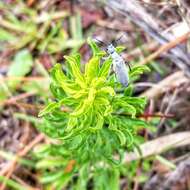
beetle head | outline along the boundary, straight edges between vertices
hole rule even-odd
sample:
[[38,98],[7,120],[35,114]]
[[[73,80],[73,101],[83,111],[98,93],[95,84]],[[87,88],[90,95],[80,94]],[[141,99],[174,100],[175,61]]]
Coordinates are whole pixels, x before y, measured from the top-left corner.
[[114,44],[109,44],[106,49],[106,50],[108,54],[112,54],[115,50],[114,46],[112,45]]

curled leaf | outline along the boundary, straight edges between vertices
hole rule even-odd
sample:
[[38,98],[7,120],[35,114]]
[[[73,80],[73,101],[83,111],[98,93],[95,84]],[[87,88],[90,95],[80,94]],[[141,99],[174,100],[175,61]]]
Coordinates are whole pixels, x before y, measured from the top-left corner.
[[87,82],[87,83],[91,83],[92,79],[96,77],[97,77],[99,68],[99,57],[95,56],[97,57],[94,57],[91,59],[90,60],[85,66],[85,75]]
[[81,72],[78,64],[76,59],[74,58],[76,57],[68,56],[64,56],[64,57],[68,62],[70,65],[72,72],[73,76],[74,76],[77,83],[83,88],[87,87],[86,86],[83,74]]
[[99,72],[98,76],[101,77],[108,77],[109,72],[110,74],[111,63],[112,65],[112,60],[113,59],[109,58],[107,59],[105,60],[107,61],[104,61],[99,71]]
[[47,105],[46,106],[43,110],[41,110],[38,115],[40,117],[41,117],[49,113],[50,113],[56,109],[56,108],[60,107],[60,104],[56,102],[51,102]]
[[99,48],[95,42],[95,41],[90,38],[88,38],[87,41],[90,46],[92,50],[93,54],[94,57],[98,55],[98,53],[101,57],[103,55],[99,52],[102,52]]

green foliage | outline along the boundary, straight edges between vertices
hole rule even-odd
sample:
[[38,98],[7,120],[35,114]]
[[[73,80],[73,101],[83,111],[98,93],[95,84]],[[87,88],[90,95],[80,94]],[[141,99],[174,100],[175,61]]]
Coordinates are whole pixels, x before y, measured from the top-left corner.
[[[38,7],[34,8],[28,7],[23,0],[17,0],[16,4],[10,4],[0,1],[0,9],[6,12],[4,13],[1,19],[0,37],[0,41],[3,45],[3,49],[7,47],[7,46],[14,50],[18,50],[26,47],[30,47],[30,49],[35,49],[42,53],[43,52],[47,51],[49,54],[59,52],[68,49],[75,49],[72,51],[76,51],[84,42],[82,30],[81,19],[80,15],[76,15],[72,16],[65,10],[57,11],[59,10],[53,10],[56,8],[50,6],[51,8],[47,10],[44,10],[40,2]],[[69,23],[69,27],[67,32],[62,26],[64,22],[68,17],[70,18]],[[68,34],[68,30],[71,33],[71,39],[68,39]],[[0,51],[2,48],[0,46]],[[24,14],[24,18],[22,17]]]
[[[0,182],[2,182],[6,184],[6,186],[7,186],[14,190],[14,189],[17,190],[23,190],[23,186],[22,186],[18,183],[12,180],[13,179],[8,179],[5,177],[0,175]],[[29,188],[26,188],[24,189],[29,190]]]
[[[12,64],[9,69],[8,74],[9,77],[22,77],[26,75],[31,69],[33,65],[33,62],[32,57],[29,51],[25,49],[18,52],[15,56]],[[16,87],[16,86],[19,82],[18,78],[17,80],[14,79],[10,81],[9,86],[12,88]]]
[[[116,77],[110,74],[113,59],[109,58],[102,62],[101,58],[105,55],[94,42],[89,39],[88,42],[94,54],[85,65],[84,74],[81,70],[80,55],[76,54],[69,56],[65,56],[68,67],[67,71],[63,73],[62,64],[57,64],[52,68],[51,73],[52,82],[50,86],[51,91],[55,99],[49,102],[43,110],[39,114],[44,120],[44,124],[36,126],[48,136],[56,141],[56,143],[41,146],[37,151],[37,155],[40,160],[36,167],[44,170],[43,182],[46,183],[54,182],[54,186],[58,189],[58,181],[64,184],[66,178],[77,189],[86,189],[89,180],[93,180],[94,189],[119,189],[119,171],[117,167],[122,163],[123,157],[126,150],[133,150],[138,141],[137,130],[148,125],[137,117],[139,114],[143,113],[146,103],[146,99],[142,97],[132,97],[132,87],[131,85],[124,89],[120,84],[114,82]],[[135,77],[149,69],[146,66],[136,65],[129,74],[130,77]],[[66,173],[68,164],[72,159],[76,162],[70,171]],[[72,176],[78,171],[78,181],[74,182]],[[63,186],[59,185],[60,189]]]

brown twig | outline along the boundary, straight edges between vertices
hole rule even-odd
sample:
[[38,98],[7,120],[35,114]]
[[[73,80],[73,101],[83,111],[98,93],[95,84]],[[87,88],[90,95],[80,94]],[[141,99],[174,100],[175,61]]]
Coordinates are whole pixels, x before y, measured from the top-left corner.
[[147,115],[146,113],[139,116],[141,119],[141,117],[144,118],[150,118],[154,117],[165,118],[172,118],[175,116],[172,114],[161,114],[163,113],[153,114],[154,113],[150,114],[148,113]]
[[[151,113],[144,113],[146,114],[142,114],[137,117],[140,118],[147,118],[145,119],[150,118],[156,117],[163,118],[172,118],[175,116],[173,114],[169,114],[155,113],[157,114]],[[123,116],[130,116],[128,114],[122,113],[120,114],[118,115],[120,115]],[[117,113],[112,113],[116,115],[117,115]]]
[[156,155],[171,149],[180,147],[185,146],[190,144],[190,132],[178,132],[180,133],[176,133],[168,135],[162,137],[158,137],[158,138],[147,142],[141,145],[140,144],[141,153],[142,151],[142,156],[137,153],[138,152],[127,153],[125,157],[125,162],[128,162],[126,163],[142,158],[147,158],[145,157]]
[[14,76],[16,77],[12,76],[7,76],[9,77],[5,77],[1,78],[1,79],[0,83],[1,81],[14,80],[29,81],[40,81],[41,83],[41,80],[48,80],[48,78],[38,76],[34,77],[36,76],[30,77],[18,77]]
[[141,61],[140,64],[146,64],[151,61],[158,57],[161,54],[168,51],[176,46],[181,43],[187,40],[190,36],[190,32],[188,32],[183,35],[175,39],[170,42],[167,43],[163,45],[156,51],[150,55],[146,58]]
[[31,104],[20,102],[9,102],[8,105],[15,105],[23,107],[25,109],[32,110],[36,110],[37,111],[41,109],[43,109],[44,105],[40,105],[40,104],[37,105]]
[[[179,90],[180,89],[176,88],[173,94],[168,103],[168,105],[164,112],[164,114],[166,114],[167,115],[170,111],[174,101],[175,101],[176,98],[179,92]],[[157,134],[160,134],[162,130],[162,127],[165,121],[165,118],[161,118],[161,119],[157,127]]]
[[[0,175],[4,175],[7,174],[6,177],[7,180],[10,177],[14,170],[17,164],[17,161],[19,157],[23,157],[24,156],[37,144],[44,139],[45,136],[43,134],[39,134],[39,135],[35,137],[35,139],[31,142],[24,148],[19,152],[18,153],[16,157],[15,155],[15,158],[9,163],[8,164],[5,168],[4,166],[4,169],[0,171]],[[0,186],[0,190],[4,190],[5,188],[6,183],[4,183]]]
[[170,75],[161,81],[155,86],[142,93],[140,96],[145,97],[149,98],[147,99],[151,99],[158,98],[166,89],[170,88],[174,88],[181,85],[182,84],[188,82],[189,80],[184,74],[182,71],[177,71],[179,72],[176,72]]
[[144,52],[151,52],[156,49],[159,45],[159,44],[154,41],[153,41],[148,44],[144,44],[141,46],[134,49],[128,53],[124,54],[124,56],[123,56],[126,60],[130,61],[137,57],[141,57],[140,56],[144,57],[143,51]]
[[12,178],[23,186],[23,188],[27,189],[28,190],[39,190],[41,189],[32,187],[24,181],[16,176],[17,175],[12,175]]
[[133,190],[138,190],[139,188],[139,180],[138,179],[142,172],[141,169],[142,171],[141,166],[142,168],[142,163],[140,163],[142,162],[138,163],[138,167],[136,171],[136,174],[134,178],[134,185]]
[[64,168],[64,172],[69,173],[73,170],[73,168],[76,163],[76,161],[74,160],[70,160],[65,169]]
[[28,93],[24,93],[10,98],[10,99],[0,102],[0,105],[10,104],[19,100],[24,99],[28,97],[32,96],[36,94],[36,92],[26,92]]

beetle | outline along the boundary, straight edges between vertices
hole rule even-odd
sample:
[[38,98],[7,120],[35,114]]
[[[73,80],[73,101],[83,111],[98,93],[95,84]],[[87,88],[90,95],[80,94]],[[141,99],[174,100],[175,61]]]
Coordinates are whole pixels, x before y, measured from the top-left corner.
[[128,69],[126,65],[127,64],[129,68],[130,71],[131,69],[131,68],[128,62],[125,62],[125,61],[119,53],[118,54],[116,50],[117,40],[118,42],[121,38],[121,37],[116,40],[112,41],[111,43],[107,44],[104,42],[97,39],[96,40],[104,45],[106,45],[106,53],[112,58],[113,70],[115,74],[117,79],[122,85],[122,86],[127,87],[129,84],[129,73]]

